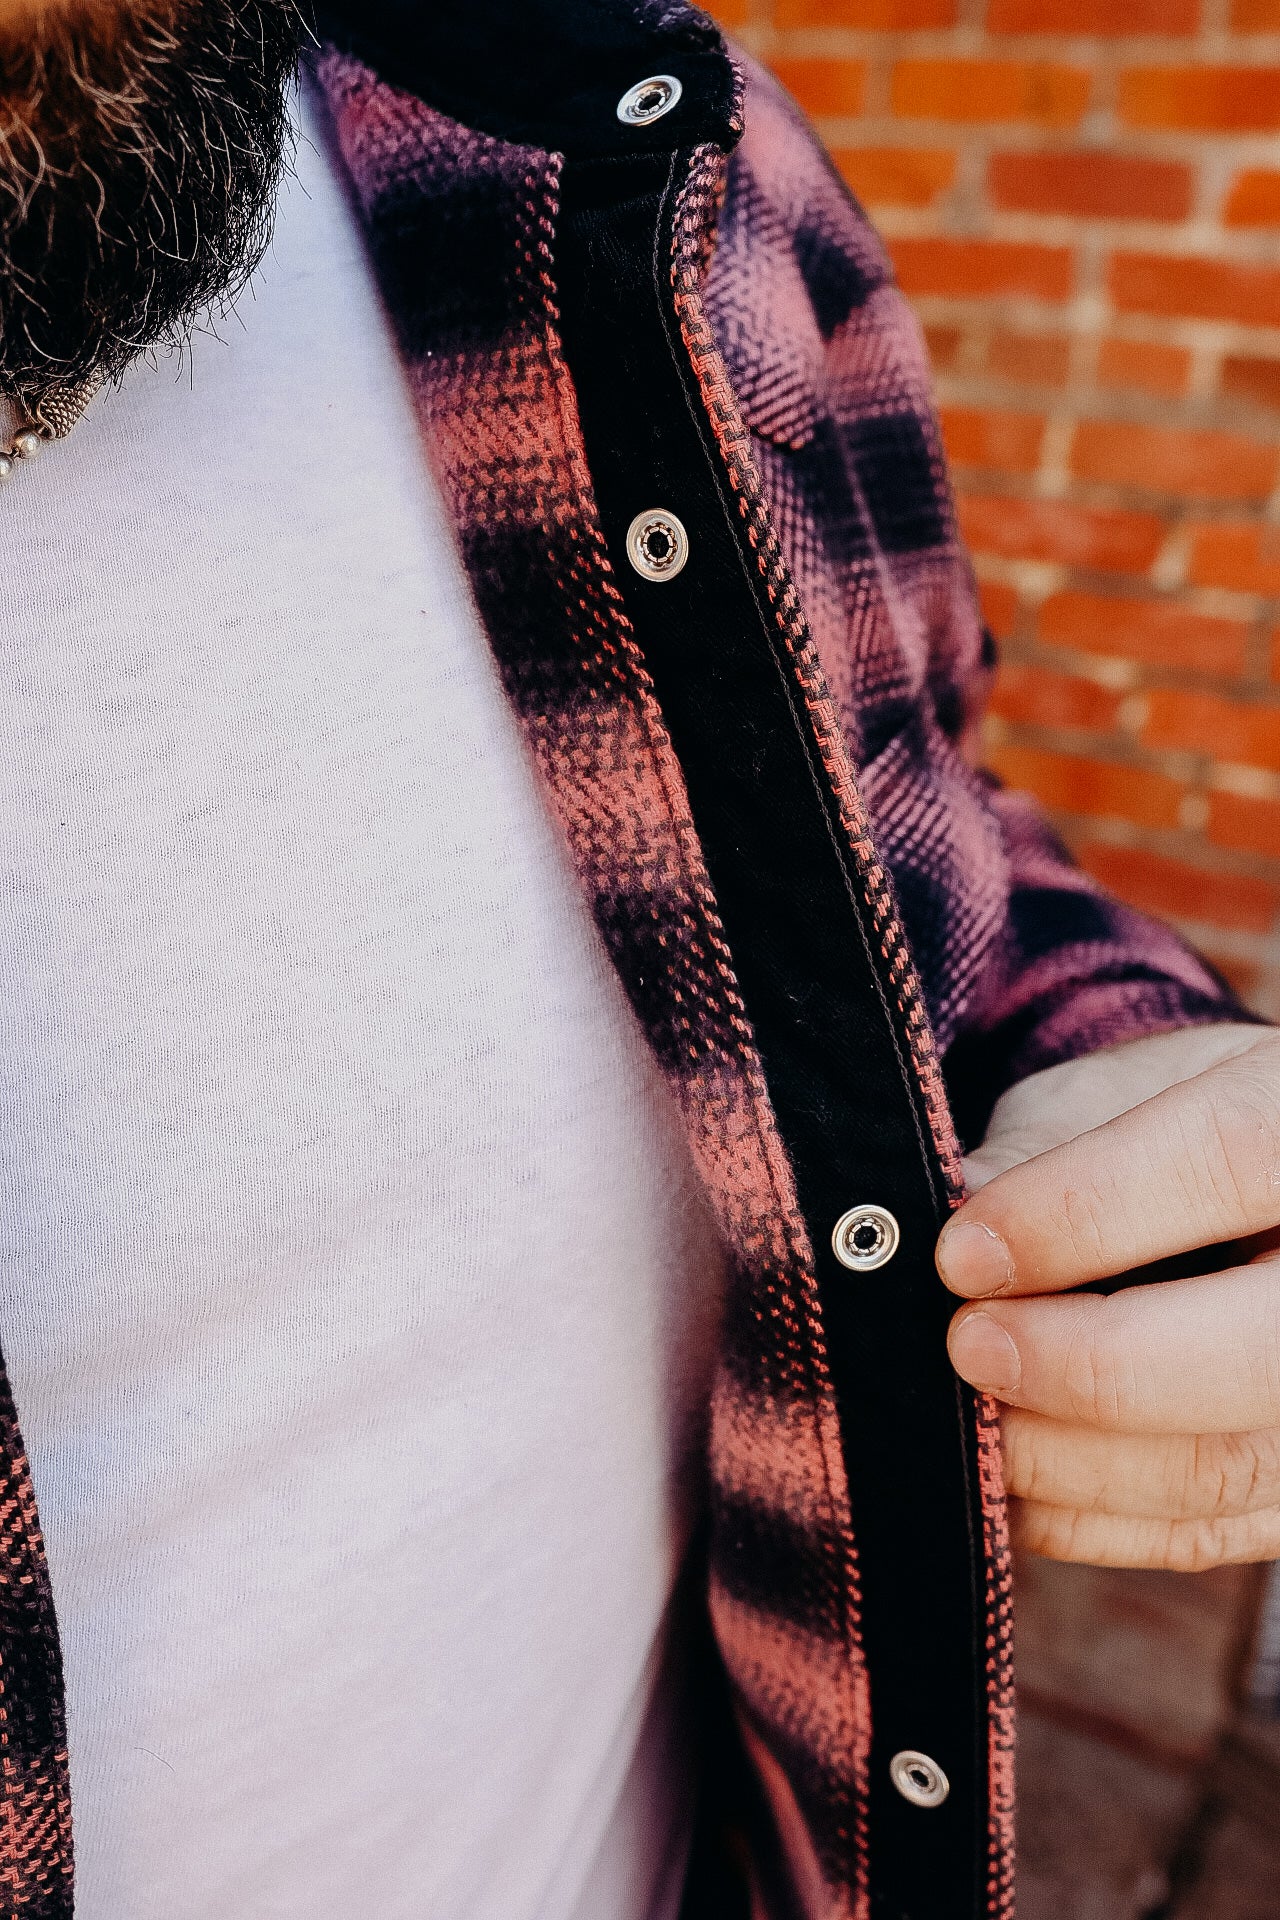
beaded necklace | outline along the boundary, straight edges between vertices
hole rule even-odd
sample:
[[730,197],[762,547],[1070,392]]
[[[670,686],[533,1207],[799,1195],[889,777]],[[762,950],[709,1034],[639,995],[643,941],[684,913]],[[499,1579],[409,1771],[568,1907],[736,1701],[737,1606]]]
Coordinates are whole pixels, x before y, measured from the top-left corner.
[[[95,375],[76,386],[49,389],[36,403],[16,394],[8,397],[8,407],[13,424],[8,432],[0,431],[0,483],[8,480],[20,462],[28,462],[36,457],[45,443],[63,438],[71,432],[102,385],[101,375]],[[5,396],[0,395],[0,408],[5,405]]]

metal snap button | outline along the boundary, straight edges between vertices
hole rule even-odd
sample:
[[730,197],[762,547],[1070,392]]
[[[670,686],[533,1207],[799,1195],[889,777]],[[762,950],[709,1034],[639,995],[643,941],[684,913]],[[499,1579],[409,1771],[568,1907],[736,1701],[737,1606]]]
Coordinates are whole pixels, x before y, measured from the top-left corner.
[[672,579],[682,570],[689,556],[689,540],[684,526],[674,514],[661,508],[638,513],[629,527],[626,540],[628,558],[637,572],[650,581],[663,582]]
[[618,102],[616,110],[618,119],[626,125],[645,126],[663,117],[677,105],[682,95],[683,89],[681,81],[674,75],[656,75],[641,81],[627,91]]
[[904,1750],[894,1755],[890,1762],[890,1776],[897,1791],[911,1804],[924,1808],[938,1807],[947,1799],[950,1789],[949,1781],[941,1768],[928,1756],[915,1750]]
[[832,1232],[832,1245],[836,1258],[849,1270],[864,1273],[880,1268],[892,1259],[899,1246],[900,1230],[895,1217],[886,1209],[869,1204],[851,1208],[838,1219]]

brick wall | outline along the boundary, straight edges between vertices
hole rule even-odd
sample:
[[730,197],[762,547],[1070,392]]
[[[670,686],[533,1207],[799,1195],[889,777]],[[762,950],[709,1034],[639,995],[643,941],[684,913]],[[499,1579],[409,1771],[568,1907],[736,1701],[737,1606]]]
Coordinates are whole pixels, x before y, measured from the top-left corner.
[[994,767],[1044,800],[1082,862],[1123,895],[1178,922],[1266,1012],[1280,1019],[1280,0],[722,0],[716,11],[739,39],[771,62],[813,116],[847,178],[878,221],[928,332],[965,528],[1004,661],[986,747]]

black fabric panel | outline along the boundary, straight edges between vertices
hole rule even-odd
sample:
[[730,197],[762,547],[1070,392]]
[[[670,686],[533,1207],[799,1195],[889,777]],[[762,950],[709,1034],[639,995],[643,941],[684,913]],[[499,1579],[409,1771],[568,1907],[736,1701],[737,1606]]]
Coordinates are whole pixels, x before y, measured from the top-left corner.
[[[691,911],[691,902],[665,899],[661,891],[621,890],[613,893],[597,892],[592,903],[595,920],[624,980],[630,1000],[642,1022],[656,1057],[669,1075],[678,1078],[690,1071],[690,1038],[685,1019],[685,1007],[698,999],[696,973],[702,966],[701,957],[675,945],[666,930],[685,912]],[[734,1042],[733,1031],[727,1019],[720,1031],[706,1037],[731,1052]],[[683,1005],[671,988],[672,977],[684,991]]]
[[[806,1920],[797,1906],[758,1779],[749,1766],[737,1730],[728,1685],[704,1603],[696,1611],[690,1606],[691,1697],[698,1752],[698,1801],[692,1850],[683,1890],[680,1920],[753,1920],[752,1879],[762,1893],[770,1920]],[[691,1571],[706,1580],[705,1542],[690,1558]]]
[[949,532],[942,518],[936,475],[919,417],[913,413],[872,417],[862,422],[850,439],[852,457],[880,544],[887,553],[907,553],[944,545]]
[[823,338],[829,340],[838,328],[884,282],[882,273],[871,279],[860,272],[849,252],[818,226],[802,224],[796,230],[793,242],[796,258]]
[[477,524],[462,530],[463,556],[486,630],[495,637],[507,695],[523,718],[544,713],[549,698],[561,710],[581,685],[581,673],[562,616],[562,601],[551,570],[544,564],[549,530],[509,517],[492,526]]
[[[408,360],[420,360],[426,351],[449,353],[501,338],[513,319],[514,286],[509,261],[523,241],[507,184],[497,177],[471,176],[459,181],[456,192],[425,194],[399,181],[382,194],[367,221],[378,283],[388,309],[397,316],[401,347]],[[451,272],[442,275],[436,266],[441,257],[451,260]]]
[[1019,888],[1011,893],[1009,905],[1010,922],[1019,952],[1024,961],[1031,961],[1065,946],[1093,942],[1108,943],[1114,938],[1114,924],[1103,903],[1091,895],[1071,889],[1051,888]]
[[[690,800],[815,1248],[861,1554],[873,1714],[871,1871],[875,1920],[978,1920],[985,1910],[986,1711],[972,1399],[952,1373],[944,1347],[952,1303],[934,1273],[933,1246],[943,1210],[939,1178],[868,953],[864,905],[849,871],[810,735],[739,537],[740,524],[674,329],[667,265],[670,255],[668,182],[686,161],[568,165],[555,253],[563,332],[609,551],[687,781]],[[856,1279],[829,1250],[832,1223],[847,1206],[866,1199],[888,1206],[902,1225],[901,1251],[880,1274]],[[625,556],[625,532],[636,512],[662,505],[677,513],[689,531],[692,555],[681,575],[658,586],[636,576]],[[930,1752],[949,1773],[952,1795],[940,1810],[913,1809],[889,1784],[888,1759],[904,1746]]]
[[726,1592],[747,1603],[778,1614],[797,1626],[820,1635],[831,1625],[822,1611],[824,1601],[808,1579],[808,1556],[813,1546],[780,1516],[754,1508],[749,1502],[723,1500],[714,1519],[717,1570]]
[[819,417],[805,445],[787,453],[787,466],[791,480],[820,534],[822,545],[837,571],[851,569],[872,555],[871,536],[847,471],[846,452],[834,423],[827,417]]
[[[417,95],[453,118],[506,139],[574,155],[665,151],[706,140],[732,146],[733,77],[718,32],[697,9],[672,0],[486,0],[319,0],[316,10],[319,35],[374,65],[382,78]],[[627,127],[616,119],[616,102],[631,86],[659,72],[675,75],[686,91],[676,108],[644,128]]]

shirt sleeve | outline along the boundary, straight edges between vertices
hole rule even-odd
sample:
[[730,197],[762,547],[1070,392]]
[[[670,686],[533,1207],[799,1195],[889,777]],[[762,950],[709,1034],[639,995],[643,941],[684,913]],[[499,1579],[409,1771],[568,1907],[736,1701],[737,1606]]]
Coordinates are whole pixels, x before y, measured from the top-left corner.
[[922,335],[878,236],[777,81],[749,64],[744,137],[732,159],[704,295],[788,564],[837,710],[882,860],[891,873],[966,1145],[980,1140],[996,1098],[1021,1077],[1099,1049],[1179,1027],[1252,1019],[1224,980],[1168,927],[1125,906],[1077,868],[1030,797],[1006,791],[979,767],[975,750],[995,656],[980,616],[972,567],[960,539]]
[[988,781],[988,805],[999,826],[1008,860],[1008,889],[1004,925],[984,979],[960,1022],[943,1062],[960,1132],[967,1147],[980,1140],[996,1100],[1009,1086],[1035,1072],[1104,1048],[1178,1028],[1229,1022],[1259,1022],[1216,971],[1168,926],[1121,903],[1076,866],[1032,799]]

